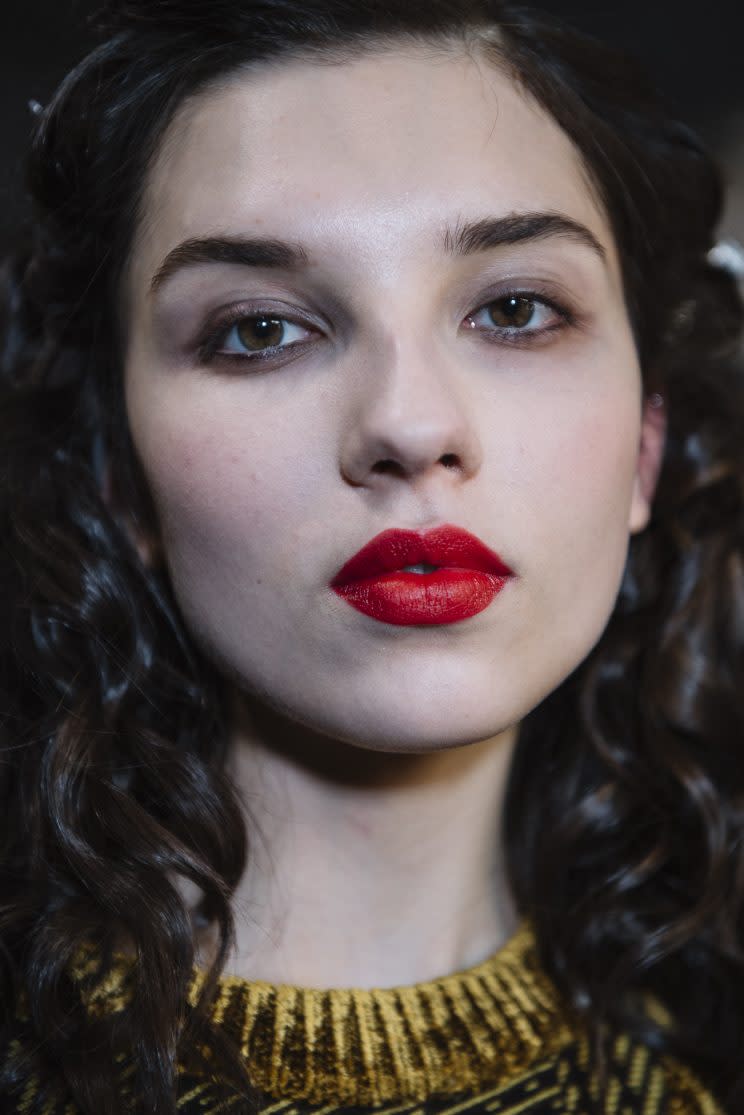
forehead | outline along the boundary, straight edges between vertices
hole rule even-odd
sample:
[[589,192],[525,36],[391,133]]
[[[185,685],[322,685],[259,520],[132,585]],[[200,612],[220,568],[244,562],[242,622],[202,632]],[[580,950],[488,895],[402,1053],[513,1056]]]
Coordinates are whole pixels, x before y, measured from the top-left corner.
[[384,50],[341,63],[286,62],[241,73],[187,103],[176,116],[152,170],[145,197],[145,215],[133,261],[133,274],[146,282],[164,255],[184,239],[220,232],[271,235],[299,241],[330,255],[337,250],[383,267],[403,251],[430,248],[456,219],[529,210],[558,211],[585,223],[613,255],[611,233],[576,149],[554,120],[493,63],[464,53],[413,48]]

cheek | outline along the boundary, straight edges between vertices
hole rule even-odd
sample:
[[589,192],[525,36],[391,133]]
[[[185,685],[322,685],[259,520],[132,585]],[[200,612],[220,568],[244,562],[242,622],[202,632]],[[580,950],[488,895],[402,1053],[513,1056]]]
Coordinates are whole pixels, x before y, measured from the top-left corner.
[[201,616],[223,606],[226,598],[244,612],[258,614],[268,593],[272,600],[285,595],[293,559],[312,523],[323,481],[320,473],[317,426],[285,410],[280,421],[271,421],[265,408],[244,407],[235,390],[220,397],[217,392],[164,393],[141,400],[133,390],[129,400],[133,438],[154,497],[167,562],[177,595],[186,615]]
[[594,415],[585,423],[572,460],[572,473],[577,491],[577,499],[586,505],[588,527],[594,526],[593,536],[600,541],[612,527],[613,538],[619,538],[625,551],[628,542],[630,509],[637,467],[640,444],[640,400],[623,398],[618,400],[614,408]]
[[638,415],[635,408],[622,407],[624,400],[618,400],[619,406],[610,411],[592,409],[582,413],[574,411],[562,427],[559,413],[554,415],[555,431],[544,444],[543,496],[549,498],[553,508],[567,528],[573,527],[578,538],[601,540],[612,523],[612,536],[627,539],[629,510],[637,461],[639,429]]
[[531,525],[532,536],[527,540],[525,554],[541,607],[564,610],[566,623],[598,637],[613,608],[627,556],[630,514],[640,437],[640,398],[626,387],[599,397],[587,395],[582,405],[573,397],[562,406],[559,399],[545,417],[538,454],[528,444],[523,450],[527,459],[532,452],[529,483],[524,491],[532,510],[524,517]]

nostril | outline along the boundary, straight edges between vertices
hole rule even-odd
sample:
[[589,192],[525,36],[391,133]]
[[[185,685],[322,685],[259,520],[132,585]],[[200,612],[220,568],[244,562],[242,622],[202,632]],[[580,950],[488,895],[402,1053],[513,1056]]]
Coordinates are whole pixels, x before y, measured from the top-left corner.
[[399,475],[403,475],[403,470],[399,462],[392,459],[385,459],[375,463],[372,470],[376,473],[386,474],[391,473]]
[[456,455],[451,453],[449,453],[442,456],[441,462],[445,467],[450,468],[457,467],[459,463],[458,459]]

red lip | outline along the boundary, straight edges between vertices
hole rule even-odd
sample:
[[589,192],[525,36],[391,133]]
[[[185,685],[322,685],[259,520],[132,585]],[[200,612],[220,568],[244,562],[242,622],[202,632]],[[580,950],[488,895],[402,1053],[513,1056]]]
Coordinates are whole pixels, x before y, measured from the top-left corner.
[[[414,531],[390,529],[376,536],[342,567],[331,582],[331,588],[358,610],[380,621],[402,625],[451,623],[468,618],[485,609],[514,573],[499,556],[469,532],[446,523],[421,534]],[[436,565],[438,570],[428,573],[405,572],[403,567],[421,563]]]

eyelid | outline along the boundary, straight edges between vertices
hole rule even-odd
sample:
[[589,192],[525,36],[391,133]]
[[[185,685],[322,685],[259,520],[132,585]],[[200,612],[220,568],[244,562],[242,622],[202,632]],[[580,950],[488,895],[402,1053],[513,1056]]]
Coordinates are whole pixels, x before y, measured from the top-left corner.
[[558,331],[562,328],[581,324],[582,318],[568,298],[564,296],[558,296],[551,290],[542,289],[540,284],[511,282],[503,285],[500,290],[492,291],[464,316],[463,322],[469,322],[483,311],[509,298],[521,298],[548,308],[560,318],[560,324],[534,327],[513,327],[493,325],[492,329],[478,328],[471,324],[471,330],[485,336],[492,334],[496,340],[512,338],[515,343],[522,341],[526,343],[542,335]]
[[302,346],[304,342],[297,341],[287,345],[246,354],[218,352],[220,343],[225,341],[232,329],[240,322],[247,319],[264,317],[283,321],[311,332],[320,333],[325,329],[309,314],[305,316],[294,307],[276,302],[272,305],[267,301],[250,304],[240,303],[222,308],[210,316],[200,332],[195,343],[195,348],[200,363],[206,363],[213,358],[220,357],[227,360],[258,361],[276,356],[286,350],[293,350]]
[[521,297],[542,302],[559,312],[569,312],[577,300],[561,285],[543,280],[509,277],[488,287],[470,302],[475,305],[471,313],[509,297]]

